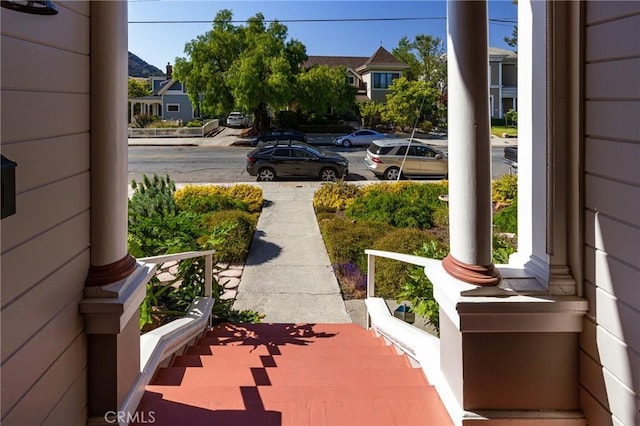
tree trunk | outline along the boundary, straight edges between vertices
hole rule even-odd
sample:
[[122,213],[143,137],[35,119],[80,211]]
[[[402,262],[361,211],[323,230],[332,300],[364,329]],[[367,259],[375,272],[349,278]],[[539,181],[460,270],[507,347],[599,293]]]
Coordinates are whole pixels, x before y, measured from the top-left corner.
[[267,105],[264,103],[262,101],[254,111],[254,123],[253,125],[254,129],[257,133],[261,133],[268,130],[270,124],[267,113]]

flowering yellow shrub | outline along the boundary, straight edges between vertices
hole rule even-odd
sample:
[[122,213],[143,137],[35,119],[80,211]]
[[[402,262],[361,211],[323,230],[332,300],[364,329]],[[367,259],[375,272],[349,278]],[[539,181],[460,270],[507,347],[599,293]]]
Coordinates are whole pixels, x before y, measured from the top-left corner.
[[340,181],[323,183],[320,187],[314,194],[313,205],[316,212],[334,212],[340,210],[344,210],[354,199],[360,195],[361,189],[356,185],[347,183]]
[[511,204],[515,200],[517,199],[517,174],[506,174],[492,181],[492,200],[497,204],[502,206]]
[[258,212],[261,210],[263,203],[263,193],[261,188],[254,185],[242,184],[237,184],[227,188],[227,194],[237,200],[247,203],[249,212]]
[[189,209],[197,211],[215,211],[232,207],[237,208],[241,205],[246,206],[246,210],[250,212],[260,212],[263,202],[263,196],[262,189],[258,187],[244,184],[238,184],[227,187],[219,185],[187,185],[174,193],[174,198],[179,209]]

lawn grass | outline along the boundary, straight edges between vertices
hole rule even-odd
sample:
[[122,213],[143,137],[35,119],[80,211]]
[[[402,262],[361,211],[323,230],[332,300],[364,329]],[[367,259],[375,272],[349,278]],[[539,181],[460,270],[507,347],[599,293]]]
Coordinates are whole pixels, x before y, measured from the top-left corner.
[[497,126],[491,126],[491,134],[501,137],[505,133],[509,135],[517,136],[517,127]]

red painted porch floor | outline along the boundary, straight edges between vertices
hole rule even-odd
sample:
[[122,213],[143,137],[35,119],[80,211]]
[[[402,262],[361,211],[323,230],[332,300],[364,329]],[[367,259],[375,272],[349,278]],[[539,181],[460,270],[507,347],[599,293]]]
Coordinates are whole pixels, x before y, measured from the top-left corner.
[[138,409],[145,419],[154,419],[154,425],[289,426],[316,425],[429,425],[444,426],[452,423],[436,391],[426,380],[420,369],[412,368],[405,356],[397,354],[391,346],[386,346],[381,338],[355,324],[224,324],[210,331],[184,355],[176,357],[169,367],[160,369],[146,390]]

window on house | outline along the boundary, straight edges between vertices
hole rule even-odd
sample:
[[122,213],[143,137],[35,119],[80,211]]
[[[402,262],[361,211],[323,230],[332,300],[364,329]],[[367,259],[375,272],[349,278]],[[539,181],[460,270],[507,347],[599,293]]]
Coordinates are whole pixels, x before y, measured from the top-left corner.
[[400,73],[374,73],[373,78],[373,87],[376,89],[386,89],[392,84],[393,80],[400,77]]
[[180,105],[178,104],[167,104],[167,112],[180,112]]
[[350,85],[355,85],[355,80],[354,76],[349,75],[348,77],[347,75],[347,80]]

